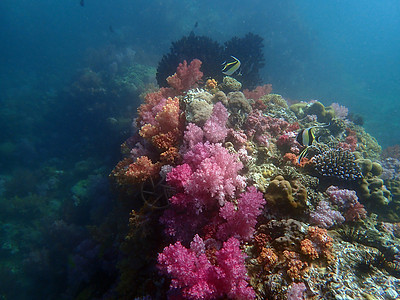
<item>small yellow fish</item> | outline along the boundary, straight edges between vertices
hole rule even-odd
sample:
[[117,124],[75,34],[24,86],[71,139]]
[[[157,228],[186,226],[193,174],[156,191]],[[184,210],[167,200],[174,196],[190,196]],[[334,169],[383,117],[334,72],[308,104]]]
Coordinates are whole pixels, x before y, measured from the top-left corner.
[[232,57],[234,61],[227,63],[226,61],[222,64],[223,66],[222,73],[226,75],[230,76],[234,73],[239,69],[241,64],[240,60],[233,56],[230,57]]

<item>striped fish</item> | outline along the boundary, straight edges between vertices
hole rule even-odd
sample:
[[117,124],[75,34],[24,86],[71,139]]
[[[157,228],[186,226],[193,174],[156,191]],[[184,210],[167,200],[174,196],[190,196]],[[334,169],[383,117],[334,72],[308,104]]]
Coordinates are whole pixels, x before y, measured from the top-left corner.
[[226,61],[221,65],[223,65],[222,72],[224,74],[230,76],[233,74],[240,68],[241,64],[240,60],[233,56],[230,57],[234,60],[233,61],[228,63]]
[[296,138],[297,142],[303,146],[305,146],[305,147],[301,152],[298,159],[298,163],[300,164],[302,158],[306,156],[308,149],[313,143],[316,140],[315,135],[313,131],[314,128],[322,128],[330,126],[330,122],[329,124],[323,125],[318,125],[303,129],[299,132]]

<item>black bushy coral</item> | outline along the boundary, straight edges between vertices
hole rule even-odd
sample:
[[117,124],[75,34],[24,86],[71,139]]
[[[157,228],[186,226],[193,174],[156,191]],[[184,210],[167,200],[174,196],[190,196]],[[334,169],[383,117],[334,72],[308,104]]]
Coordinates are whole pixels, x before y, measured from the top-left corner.
[[203,63],[201,69],[204,74],[204,78],[214,78],[221,83],[223,76],[221,64],[226,60],[229,60],[231,55],[237,57],[241,62],[241,77],[236,72],[233,76],[239,80],[244,88],[252,88],[261,83],[261,78],[258,71],[264,66],[263,39],[258,35],[251,33],[242,38],[235,37],[228,41],[223,46],[210,38],[205,36],[197,36],[192,32],[190,35],[182,37],[179,41],[173,42],[169,53],[164,55],[158,65],[156,78],[159,86],[167,86],[166,78],[174,74],[179,63],[185,60],[189,62],[196,58],[200,59]]
[[237,79],[241,82],[244,87],[249,88],[253,88],[262,82],[261,78],[259,74],[259,70],[264,67],[265,63],[264,55],[262,50],[264,46],[263,43],[263,38],[258,35],[251,33],[247,33],[244,38],[233,37],[232,39],[225,43],[224,55],[228,57],[232,55],[238,58],[241,62],[241,77]]

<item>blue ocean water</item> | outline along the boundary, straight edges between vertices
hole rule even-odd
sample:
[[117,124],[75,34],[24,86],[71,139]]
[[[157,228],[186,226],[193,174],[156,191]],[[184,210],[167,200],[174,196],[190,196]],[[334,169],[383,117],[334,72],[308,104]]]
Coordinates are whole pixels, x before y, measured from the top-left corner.
[[[383,148],[400,145],[400,6],[396,0],[370,1],[313,1],[204,1],[78,0],[59,1],[43,0],[1,0],[0,5],[0,165],[0,222],[1,226],[0,269],[0,299],[69,299],[88,294],[106,298],[110,286],[101,289],[101,280],[111,282],[118,277],[116,262],[119,258],[112,245],[107,249],[94,242],[112,243],[115,237],[111,233],[93,229],[94,224],[100,226],[115,203],[116,195],[109,187],[108,174],[120,158],[120,144],[130,136],[132,119],[141,101],[139,95],[150,84],[156,84],[155,71],[162,56],[169,51],[171,43],[192,32],[210,37],[221,44],[235,36],[243,36],[250,31],[264,38],[265,67],[260,72],[263,82],[272,84],[274,92],[293,102],[318,100],[327,106],[335,102],[347,107],[351,113],[362,117],[365,130],[375,138]],[[137,80],[130,90],[122,81],[110,86],[108,80],[131,62],[143,66],[132,71]],[[97,280],[96,274],[106,270],[111,278]]]

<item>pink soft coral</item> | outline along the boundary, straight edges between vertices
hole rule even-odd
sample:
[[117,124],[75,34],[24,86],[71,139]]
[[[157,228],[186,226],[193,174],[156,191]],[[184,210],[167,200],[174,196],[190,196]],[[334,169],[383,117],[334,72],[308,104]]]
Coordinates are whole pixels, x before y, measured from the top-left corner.
[[228,153],[230,152],[220,144],[211,144],[207,142],[203,144],[200,143],[194,146],[192,150],[188,151],[184,156],[184,162],[191,166],[194,175],[189,179],[184,187],[186,193],[204,195],[216,199],[222,204],[226,198],[234,198],[236,191],[242,189],[245,185],[244,178],[237,173],[243,166],[236,155]]
[[205,137],[208,141],[213,143],[222,142],[225,140],[228,131],[226,127],[226,123],[228,119],[228,112],[224,105],[220,101],[214,105],[212,114],[210,118],[206,122],[203,128],[204,133]]
[[186,129],[184,133],[184,144],[186,148],[190,149],[199,143],[202,143],[203,141],[204,134],[202,128],[201,128],[193,123],[189,123],[186,127]]
[[247,283],[248,278],[244,264],[244,256],[239,247],[239,241],[234,238],[230,238],[223,246],[220,250],[211,251],[213,264],[207,256],[204,242],[197,234],[190,245],[190,249],[186,248],[179,242],[164,248],[163,252],[159,254],[158,259],[159,267],[162,273],[167,274],[171,277],[171,282],[170,289],[175,294],[179,294],[185,299],[214,299],[224,297],[228,297],[234,299],[254,299],[255,295],[254,291]]

